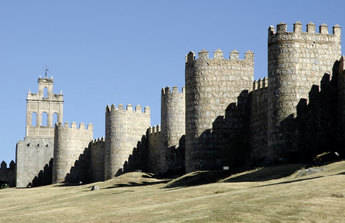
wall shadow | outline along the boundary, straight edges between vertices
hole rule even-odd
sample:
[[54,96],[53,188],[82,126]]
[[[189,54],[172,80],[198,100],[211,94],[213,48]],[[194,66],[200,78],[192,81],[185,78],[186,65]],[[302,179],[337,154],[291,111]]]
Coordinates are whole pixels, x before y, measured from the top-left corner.
[[291,115],[282,121],[280,125],[281,137],[281,141],[285,143],[280,146],[279,156],[282,163],[289,163],[302,162],[317,165],[313,161],[317,155],[326,152],[336,152],[340,154],[339,158],[335,157],[334,162],[344,158],[345,152],[345,144],[343,139],[344,135],[344,126],[342,110],[342,102],[341,98],[345,92],[342,92],[339,88],[339,78],[344,75],[339,72],[339,61],[334,63],[332,75],[326,73],[322,78],[320,87],[314,84],[310,90],[308,100],[301,98],[296,108],[297,112],[295,116]]
[[32,187],[43,186],[47,185],[52,184],[52,171],[53,163],[53,159],[54,158],[50,159],[49,163],[44,166],[43,170],[39,171],[38,175],[33,178],[32,183],[31,183],[26,187]]
[[[137,147],[133,148],[132,152],[127,161],[124,162],[123,167],[114,176],[118,176],[125,173],[132,172],[143,172],[154,173],[153,178],[168,178],[180,176],[185,173],[185,134],[179,140],[179,146],[167,147],[162,146],[159,148],[149,148],[149,139],[148,135],[143,135],[141,139],[142,140],[137,143]],[[165,155],[164,159],[166,163],[167,167],[167,171],[163,173],[156,173],[156,165],[156,161],[159,159],[163,159],[153,152],[153,150],[165,150],[163,154]]]
[[66,176],[64,181],[65,185],[78,185],[82,184],[91,183],[92,181],[91,177],[90,162],[90,149],[87,147],[75,162],[73,167],[71,168],[69,173]]

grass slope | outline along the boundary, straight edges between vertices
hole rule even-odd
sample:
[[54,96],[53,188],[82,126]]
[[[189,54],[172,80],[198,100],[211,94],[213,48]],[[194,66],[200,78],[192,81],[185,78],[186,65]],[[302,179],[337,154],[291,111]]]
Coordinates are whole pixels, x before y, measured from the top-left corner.
[[[149,174],[141,173],[129,173],[108,181],[79,186],[52,185],[43,187],[27,189],[6,189],[0,190],[0,223],[20,222],[33,223],[76,222],[91,223],[123,222],[256,222],[345,222],[345,161],[324,166],[320,168],[304,169],[299,165],[290,165],[258,169],[241,173],[228,177],[216,172],[197,172],[191,173],[169,182],[165,180],[155,179]],[[91,185],[98,185],[100,190],[90,191]]]

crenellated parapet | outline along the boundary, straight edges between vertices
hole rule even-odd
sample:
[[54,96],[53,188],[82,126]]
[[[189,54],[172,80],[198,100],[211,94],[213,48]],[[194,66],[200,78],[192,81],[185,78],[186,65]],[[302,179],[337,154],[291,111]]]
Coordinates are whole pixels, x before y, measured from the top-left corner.
[[237,102],[237,97],[244,91],[253,89],[254,65],[254,55],[252,51],[247,51],[243,59],[239,59],[239,53],[235,50],[230,53],[229,59],[225,59],[222,51],[218,50],[214,51],[213,58],[209,57],[208,51],[204,50],[199,52],[197,59],[192,51],[187,54],[185,68],[185,79],[186,87],[185,91],[186,115],[186,172],[207,168],[206,166],[201,167],[200,163],[211,163],[216,161],[211,159],[210,150],[202,148],[202,145],[196,141],[207,129],[212,129],[212,124],[218,116],[225,116],[225,111],[228,105]]
[[149,116],[150,112],[150,108],[149,106],[145,106],[143,111],[141,105],[137,105],[133,108],[134,107],[130,104],[124,106],[121,104],[120,104],[117,106],[116,107],[113,103],[112,105],[107,105],[106,108],[106,112],[110,113],[115,112],[126,112],[124,111],[131,112],[141,113],[148,114]]
[[175,86],[171,88],[169,87],[162,88],[161,93],[162,96],[177,95],[184,95],[185,90],[184,86],[180,91],[178,87]]
[[323,76],[327,73],[332,73],[334,63],[341,55],[341,46],[340,42],[341,36],[341,28],[338,24],[333,27],[333,33],[329,35],[328,26],[323,24],[319,26],[319,30],[317,33],[314,23],[309,23],[306,27],[306,32],[302,32],[302,24],[296,21],[292,32],[287,32],[287,25],[284,23],[278,24],[275,31],[274,26],[270,26],[268,30],[268,74],[269,84],[268,89],[269,93],[268,100],[269,113],[268,128],[268,141],[271,153],[266,156],[276,159],[279,153],[289,149],[289,145],[283,140],[280,128],[281,122],[290,115],[296,114],[296,106],[301,98],[308,98],[308,94],[311,86],[319,84]]
[[63,123],[57,123],[55,126],[54,151],[53,176],[53,183],[64,182],[66,177],[70,172],[72,167],[74,166],[75,162],[88,146],[90,141],[93,139],[93,126],[91,123],[86,126],[83,122],[78,126],[76,122],[70,123],[67,122]]
[[87,130],[87,131],[92,133],[93,129],[93,125],[94,124],[90,123],[87,125],[85,125],[82,121],[79,125],[74,121],[70,123],[68,122],[60,123],[56,123],[56,128],[60,129],[61,130],[70,130],[74,131],[74,129],[82,131]]
[[222,65],[243,64],[253,64],[254,62],[254,53],[250,50],[245,53],[243,59],[240,58],[239,54],[240,53],[236,50],[231,51],[228,58],[225,58],[222,50],[218,49],[213,53],[213,57],[209,57],[209,52],[204,49],[198,52],[198,57],[196,57],[195,53],[192,51],[189,52],[186,57],[186,63],[190,64],[191,63],[205,63],[205,62],[218,64],[221,63]]
[[266,77],[262,78],[264,79],[259,78],[258,80],[254,80],[253,83],[253,89],[252,89],[253,91],[266,88],[268,87],[268,81]]
[[105,142],[104,137],[100,137],[96,139],[94,139],[88,144],[91,146],[92,146],[104,143]]
[[109,179],[123,172],[123,165],[128,159],[134,147],[136,147],[138,141],[140,141],[142,136],[146,134],[146,130],[150,125],[150,109],[147,105],[142,111],[142,107],[138,104],[133,110],[133,106],[129,104],[125,108],[121,104],[116,107],[115,105],[107,106],[105,114],[106,120],[105,150],[104,171],[105,179]]
[[330,42],[332,41],[339,42],[341,38],[341,27],[338,25],[334,25],[332,28],[332,33],[329,33],[327,24],[322,24],[320,25],[317,33],[315,24],[310,22],[306,26],[306,30],[304,33],[303,31],[301,22],[296,22],[293,26],[293,32],[287,32],[287,24],[283,23],[278,24],[275,30],[274,26],[270,26],[268,30],[268,44],[274,43],[278,41],[296,41],[300,40],[313,42],[314,41],[323,41]]
[[147,135],[160,135],[161,133],[161,129],[160,125],[155,125],[157,126],[150,126],[147,130]]

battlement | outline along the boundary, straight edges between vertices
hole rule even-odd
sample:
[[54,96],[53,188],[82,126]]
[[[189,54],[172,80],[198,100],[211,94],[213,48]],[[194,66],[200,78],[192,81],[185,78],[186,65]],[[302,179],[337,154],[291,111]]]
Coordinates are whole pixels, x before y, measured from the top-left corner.
[[61,123],[56,123],[56,127],[58,127],[60,129],[75,129],[84,130],[88,130],[92,131],[93,129],[93,125],[94,124],[90,123],[86,126],[85,125],[82,121],[79,125],[79,127],[77,127],[77,123],[73,121],[72,123],[67,122]]
[[179,88],[175,86],[173,87],[172,88],[172,89],[169,87],[162,88],[161,93],[162,96],[169,95],[183,94],[185,93],[185,89],[183,86],[180,92],[179,89]]
[[256,90],[264,88],[267,88],[268,86],[268,80],[265,76],[263,79],[259,78],[258,80],[254,80],[253,83],[253,89],[251,90]]
[[318,32],[316,32],[316,28],[315,24],[310,22],[306,26],[306,30],[307,31],[303,32],[302,27],[302,22],[296,22],[293,26],[293,31],[288,33],[287,28],[287,24],[283,23],[277,24],[276,29],[271,25],[268,30],[268,39],[269,43],[274,42],[278,40],[286,40],[284,41],[293,40],[297,40],[299,39],[317,41],[336,41],[334,40],[340,41],[341,35],[341,26],[337,25],[332,26],[332,34],[329,34],[328,29],[328,25],[324,24],[320,24]]
[[5,169],[15,169],[15,165],[16,165],[14,161],[12,160],[9,165],[9,166],[6,165],[8,164],[4,161],[1,162],[0,169],[4,170]]
[[161,133],[161,129],[160,125],[155,125],[157,126],[152,126],[147,129],[147,133],[148,135],[153,134],[160,134]]
[[94,139],[89,143],[89,147],[91,145],[95,145],[105,143],[105,141],[104,137],[100,137],[96,139]]
[[196,61],[216,61],[221,60],[224,62],[232,63],[234,62],[253,63],[254,61],[254,54],[252,51],[248,50],[245,54],[243,59],[240,59],[239,54],[240,53],[236,50],[231,51],[228,59],[225,58],[222,50],[218,49],[214,51],[213,55],[213,59],[209,57],[209,53],[207,50],[203,49],[198,54],[198,58],[196,58],[195,53],[192,51],[189,52],[186,57],[186,63],[192,63]]
[[106,107],[106,112],[109,113],[120,111],[135,112],[139,113],[139,112],[147,114],[150,114],[150,108],[149,106],[145,106],[143,111],[141,105],[136,105],[133,111],[133,106],[130,104],[127,105],[125,109],[122,104],[120,104],[116,107],[113,103],[112,105],[109,106],[108,104]]

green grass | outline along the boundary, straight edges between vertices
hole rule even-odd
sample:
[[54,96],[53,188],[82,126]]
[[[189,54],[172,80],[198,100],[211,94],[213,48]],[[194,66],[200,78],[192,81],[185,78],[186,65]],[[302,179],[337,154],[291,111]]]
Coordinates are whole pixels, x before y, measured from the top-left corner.
[[[226,176],[218,172],[194,172],[168,182],[164,180],[152,178],[150,174],[138,173],[129,173],[108,181],[86,185],[69,187],[60,185],[56,185],[27,189],[0,189],[0,222],[8,223],[15,222],[37,223],[72,222],[94,223],[123,222],[238,222],[345,222],[345,161],[323,166],[318,173],[307,174],[302,165],[289,165],[265,168],[260,168],[230,176]],[[99,185],[101,190],[93,191],[89,190],[92,185]]]

